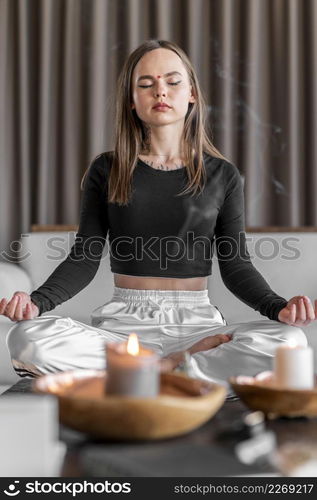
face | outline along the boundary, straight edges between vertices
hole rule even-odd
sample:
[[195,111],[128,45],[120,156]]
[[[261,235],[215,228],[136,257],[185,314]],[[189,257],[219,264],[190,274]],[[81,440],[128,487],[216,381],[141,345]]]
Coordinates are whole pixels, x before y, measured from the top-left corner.
[[[138,61],[132,75],[132,96],[133,100],[132,107],[143,122],[150,126],[162,126],[182,121],[184,121],[188,108],[189,103],[195,102],[195,98],[193,94],[186,68],[177,54],[171,50],[159,48],[147,53]],[[160,108],[153,108],[159,103],[165,103],[170,107]]]

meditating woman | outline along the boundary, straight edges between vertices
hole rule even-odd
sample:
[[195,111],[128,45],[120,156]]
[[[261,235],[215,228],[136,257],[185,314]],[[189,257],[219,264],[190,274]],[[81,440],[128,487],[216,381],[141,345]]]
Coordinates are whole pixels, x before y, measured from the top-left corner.
[[[102,153],[94,159],[84,177],[79,227],[74,245],[66,259],[54,271],[43,285],[29,295],[18,290],[8,302],[5,298],[0,303],[0,313],[17,322],[9,332],[7,341],[14,368],[20,376],[32,376],[69,369],[103,369],[105,364],[104,346],[107,341],[124,341],[131,332],[137,333],[142,344],[160,353],[164,369],[173,369],[183,361],[185,351],[190,352],[192,372],[195,376],[225,384],[229,376],[239,374],[252,375],[271,368],[271,359],[278,344],[294,339],[304,346],[307,342],[301,327],[316,319],[317,311],[307,296],[297,296],[287,300],[275,293],[250,261],[245,238],[243,189],[238,168],[225,159],[208,138],[205,126],[205,105],[195,72],[186,54],[175,43],[150,39],[138,47],[126,60],[118,82],[114,151]],[[113,299],[92,311],[92,326],[65,317],[42,315],[77,294],[89,284],[96,274],[107,236],[109,240],[111,270],[114,274]],[[217,252],[222,279],[231,292],[242,301],[268,318],[256,322],[227,324],[220,311],[210,302],[207,287],[214,245]]]

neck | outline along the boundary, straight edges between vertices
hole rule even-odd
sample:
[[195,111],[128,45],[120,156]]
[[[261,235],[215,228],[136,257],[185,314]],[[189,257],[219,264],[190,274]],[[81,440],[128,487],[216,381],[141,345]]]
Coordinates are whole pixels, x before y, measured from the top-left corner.
[[147,148],[142,151],[142,154],[151,156],[156,156],[160,159],[164,160],[169,159],[182,158],[181,138],[182,136],[183,127],[175,127],[175,123],[173,126],[169,125],[157,127],[151,126],[149,128],[149,142]]

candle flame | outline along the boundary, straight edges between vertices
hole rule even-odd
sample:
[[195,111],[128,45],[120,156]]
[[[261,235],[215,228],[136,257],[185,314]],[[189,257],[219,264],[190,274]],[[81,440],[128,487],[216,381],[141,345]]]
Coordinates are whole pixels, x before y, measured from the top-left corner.
[[135,356],[139,354],[139,344],[137,335],[134,333],[133,333],[129,335],[127,346],[127,352],[132,355]]

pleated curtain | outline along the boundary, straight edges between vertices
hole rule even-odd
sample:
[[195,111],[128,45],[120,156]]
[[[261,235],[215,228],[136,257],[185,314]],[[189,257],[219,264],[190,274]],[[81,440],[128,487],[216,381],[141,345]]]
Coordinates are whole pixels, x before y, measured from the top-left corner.
[[208,106],[208,119],[216,147],[239,168],[244,177],[247,227],[284,226],[290,227],[317,226],[317,169],[317,0],[0,0],[0,212],[1,216],[0,251],[6,250],[34,224],[78,224],[80,179],[91,161],[98,153],[113,149],[113,128],[117,78],[125,59],[140,43],[149,38],[168,39],[180,45],[193,62]]

